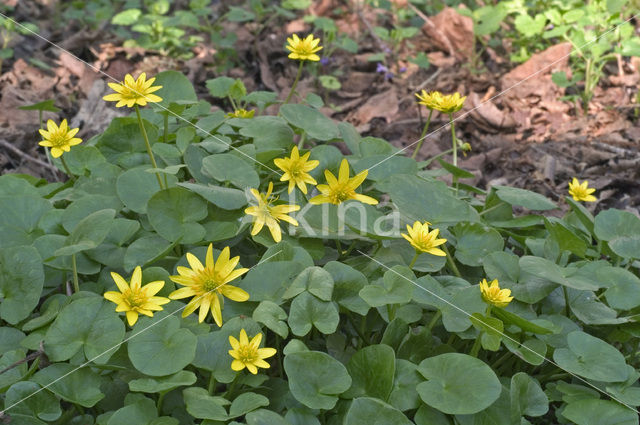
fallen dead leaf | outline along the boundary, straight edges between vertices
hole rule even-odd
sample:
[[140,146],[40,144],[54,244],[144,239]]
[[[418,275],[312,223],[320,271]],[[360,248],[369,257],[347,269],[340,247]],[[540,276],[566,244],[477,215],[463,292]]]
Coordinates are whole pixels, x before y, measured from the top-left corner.
[[347,116],[347,120],[356,126],[356,127],[370,122],[373,118],[380,117],[385,119],[388,124],[391,121],[394,115],[396,115],[398,111],[398,100],[396,88],[392,87],[388,90],[372,97],[366,102],[352,113]]
[[431,38],[435,48],[448,52],[451,45],[454,55],[457,60],[461,60],[468,59],[473,52],[473,40],[474,36],[473,29],[473,22],[471,18],[461,15],[453,8],[447,7],[435,16],[430,19],[431,23],[427,22],[423,25],[422,30],[425,34]]

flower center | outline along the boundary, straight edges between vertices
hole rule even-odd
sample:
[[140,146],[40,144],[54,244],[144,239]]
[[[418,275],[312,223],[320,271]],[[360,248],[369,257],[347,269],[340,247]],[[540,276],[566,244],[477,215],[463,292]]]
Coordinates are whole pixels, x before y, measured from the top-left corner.
[[132,309],[133,308],[140,307],[146,303],[147,299],[141,291],[137,291],[127,290],[123,295],[123,297]]
[[257,350],[255,349],[249,344],[249,345],[242,346],[237,350],[239,359],[241,361],[244,363],[252,363],[256,361],[258,356],[257,355]]
[[145,92],[143,85],[136,82],[136,84],[132,85],[125,85],[125,90],[123,90],[122,95],[125,98],[135,99],[143,97]]
[[58,147],[66,145],[67,142],[66,133],[59,130],[58,131],[49,135],[51,136],[49,140],[53,146],[54,147]]

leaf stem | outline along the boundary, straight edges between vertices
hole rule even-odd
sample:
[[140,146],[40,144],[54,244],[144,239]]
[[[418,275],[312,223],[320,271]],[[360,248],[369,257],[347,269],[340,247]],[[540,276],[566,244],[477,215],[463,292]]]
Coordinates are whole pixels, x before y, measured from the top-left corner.
[[[138,105],[136,103],[135,109],[140,129],[144,140],[146,145],[147,152],[150,158],[153,168],[158,168],[157,164],[155,160],[147,134],[146,130],[144,126]],[[156,170],[155,174],[159,185],[161,190],[165,189],[164,188],[162,181],[158,172]]]
[[302,73],[302,69],[304,64],[304,61],[300,61],[300,64],[297,73],[296,77],[289,93],[283,104],[283,105],[288,103],[292,97],[296,87],[298,83]]
[[208,393],[209,395],[213,395],[215,390],[216,382],[215,376],[213,372],[211,372],[211,373],[208,385]]
[[441,310],[437,310],[428,325],[428,329],[430,332],[442,315],[442,314]]
[[481,347],[481,340],[482,334],[485,332],[481,331],[475,341],[473,345],[469,354],[469,355],[477,358],[479,351]]

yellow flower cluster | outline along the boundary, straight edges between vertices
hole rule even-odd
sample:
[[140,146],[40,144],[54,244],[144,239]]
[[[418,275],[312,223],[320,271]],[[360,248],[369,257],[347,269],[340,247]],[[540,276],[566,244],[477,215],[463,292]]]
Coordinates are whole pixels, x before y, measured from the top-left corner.
[[425,106],[429,109],[439,111],[448,114],[452,114],[459,111],[463,106],[467,96],[462,97],[458,92],[450,95],[444,95],[438,91],[427,92],[423,89],[421,92],[415,94],[418,99],[418,103]]
[[144,106],[149,102],[161,102],[162,98],[152,93],[162,88],[162,86],[152,86],[156,78],[146,79],[146,73],[142,72],[135,81],[132,76],[128,73],[120,84],[114,83],[108,83],[109,87],[117,93],[109,94],[103,97],[103,100],[110,101],[116,101],[116,107],[121,107],[123,106],[132,107],[136,105]]
[[233,112],[227,114],[227,117],[232,118],[239,118],[244,119],[253,118],[254,114],[255,114],[255,110],[250,110],[248,111],[244,109],[238,109]]
[[47,120],[47,130],[40,129],[39,132],[44,139],[38,143],[40,146],[51,147],[51,154],[54,158],[58,158],[65,152],[69,152],[71,147],[81,143],[82,139],[74,137],[80,128],[70,129],[65,118],[59,126],[52,120]]
[[445,243],[447,239],[438,239],[439,229],[435,229],[430,232],[428,227],[431,223],[427,222],[421,223],[419,221],[415,221],[412,227],[407,225],[408,234],[401,234],[416,250],[416,251],[428,253],[437,256],[446,256],[446,253],[437,247]]
[[319,61],[320,57],[316,53],[324,47],[319,46],[320,39],[315,39],[312,33],[303,39],[300,39],[297,34],[293,34],[291,38],[287,38],[288,43],[286,47],[291,53],[287,57],[291,59],[305,61],[303,60]]

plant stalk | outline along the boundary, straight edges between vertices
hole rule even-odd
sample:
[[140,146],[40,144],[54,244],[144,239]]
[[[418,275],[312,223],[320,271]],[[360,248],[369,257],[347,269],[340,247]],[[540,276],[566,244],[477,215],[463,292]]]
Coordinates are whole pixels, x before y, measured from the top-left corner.
[[76,179],[75,175],[73,175],[68,166],[65,160],[63,155],[59,157],[61,158],[60,159],[66,174],[67,174],[71,181],[72,180],[74,183],[76,180]]
[[432,108],[429,113],[427,121],[424,127],[419,140],[418,144],[415,149],[411,157],[411,158],[415,159],[423,143],[426,134],[430,125],[431,120],[433,112]]
[[[136,103],[135,109],[140,129],[144,140],[146,145],[147,151],[151,161],[153,167],[157,169],[158,167],[151,149],[151,146],[148,138],[147,133],[142,120],[138,105]],[[162,191],[164,188],[162,181],[158,172],[156,170],[155,174],[160,188]]]
[[292,97],[296,87],[298,83],[301,76],[304,63],[304,61],[300,61],[300,64],[297,73],[296,77],[289,93],[283,104],[283,105],[288,103]]
[[76,255],[72,253],[71,260],[72,261],[73,279],[74,293],[78,293],[80,291],[79,286],[78,274],[77,272]]
[[416,262],[419,256],[420,252],[416,250],[414,256],[411,261],[409,265],[409,268],[412,269]]

